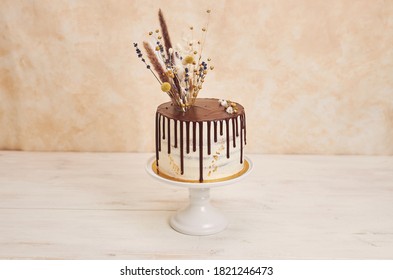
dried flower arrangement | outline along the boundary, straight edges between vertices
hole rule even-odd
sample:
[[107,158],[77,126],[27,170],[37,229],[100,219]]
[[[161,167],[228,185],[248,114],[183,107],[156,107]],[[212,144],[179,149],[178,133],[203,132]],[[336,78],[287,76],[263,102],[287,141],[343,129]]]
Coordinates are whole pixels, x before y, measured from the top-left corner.
[[159,29],[148,33],[154,43],[143,42],[143,47],[146,53],[148,60],[147,62],[137,43],[134,43],[137,55],[154,76],[161,86],[161,90],[167,93],[176,107],[181,111],[185,112],[193,105],[204,82],[206,76],[209,70],[213,70],[214,66],[209,66],[211,59],[207,58],[207,62],[202,59],[202,54],[207,32],[211,11],[207,9],[207,22],[206,26],[201,28],[202,34],[202,40],[194,40],[193,36],[194,30],[193,26],[189,27],[191,39],[186,39],[186,47],[179,44],[173,47],[169,34],[166,21],[160,8],[158,14],[161,32]]

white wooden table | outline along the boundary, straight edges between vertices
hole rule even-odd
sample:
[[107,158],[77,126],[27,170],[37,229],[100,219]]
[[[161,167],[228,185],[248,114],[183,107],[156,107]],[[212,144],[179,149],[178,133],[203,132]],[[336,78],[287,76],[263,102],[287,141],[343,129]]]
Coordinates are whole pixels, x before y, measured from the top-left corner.
[[216,235],[200,237],[183,235],[172,230],[168,224],[168,217],[187,202],[188,191],[165,185],[148,176],[144,168],[150,154],[112,153],[36,153],[0,151],[0,259],[393,259],[393,157],[331,156],[281,156],[249,155],[255,166],[252,174],[239,184],[211,190],[212,203],[226,214],[230,222],[226,230]]

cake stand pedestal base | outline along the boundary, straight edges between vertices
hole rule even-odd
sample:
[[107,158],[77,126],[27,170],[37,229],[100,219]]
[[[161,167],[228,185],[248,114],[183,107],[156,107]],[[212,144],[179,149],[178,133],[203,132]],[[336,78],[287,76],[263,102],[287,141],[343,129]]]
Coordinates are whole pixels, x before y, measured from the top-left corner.
[[189,188],[189,205],[179,211],[171,217],[170,224],[172,228],[181,233],[191,235],[209,235],[217,233],[225,229],[228,223],[228,222],[224,215],[210,204],[210,188]]
[[197,235],[197,236],[214,234],[223,231],[226,227],[228,223],[224,215],[210,204],[210,188],[224,186],[238,182],[247,176],[251,172],[253,165],[249,158],[245,157],[244,162],[244,169],[233,177],[221,181],[191,182],[184,182],[167,178],[159,173],[156,167],[155,158],[154,156],[147,161],[146,170],[153,178],[170,185],[185,188],[189,190],[189,204],[184,208],[176,212],[170,219],[170,224],[173,229],[181,233],[189,235]]

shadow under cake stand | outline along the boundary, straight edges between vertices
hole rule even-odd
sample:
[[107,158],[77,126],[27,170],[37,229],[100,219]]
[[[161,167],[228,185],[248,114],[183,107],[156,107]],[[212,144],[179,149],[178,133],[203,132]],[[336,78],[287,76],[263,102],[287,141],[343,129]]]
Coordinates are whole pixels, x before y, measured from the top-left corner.
[[189,204],[185,207],[177,211],[170,219],[170,224],[173,229],[181,233],[189,235],[210,235],[220,232],[226,228],[228,222],[225,216],[216,208],[211,205],[210,200],[210,188],[224,186],[236,183],[245,178],[251,171],[253,167],[252,161],[247,157],[244,158],[244,169],[237,174],[226,179],[225,178],[219,181],[203,182],[185,182],[174,179],[158,173],[156,168],[155,157],[153,157],[148,160],[146,167],[147,172],[154,178],[164,183],[174,186],[186,188],[189,190]]

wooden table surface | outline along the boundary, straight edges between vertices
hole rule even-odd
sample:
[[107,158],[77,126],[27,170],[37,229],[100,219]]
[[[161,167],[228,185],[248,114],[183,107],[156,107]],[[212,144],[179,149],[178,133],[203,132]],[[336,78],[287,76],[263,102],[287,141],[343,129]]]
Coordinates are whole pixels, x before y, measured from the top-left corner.
[[238,184],[213,189],[211,193],[212,203],[223,211],[229,219],[229,227],[219,234],[201,237],[183,235],[171,229],[168,223],[169,217],[187,202],[188,193],[185,189],[164,185],[150,177],[145,170],[146,163],[151,154],[125,153],[36,153],[0,151],[0,259],[393,259],[393,157],[345,156],[249,155],[254,164],[254,172]]

